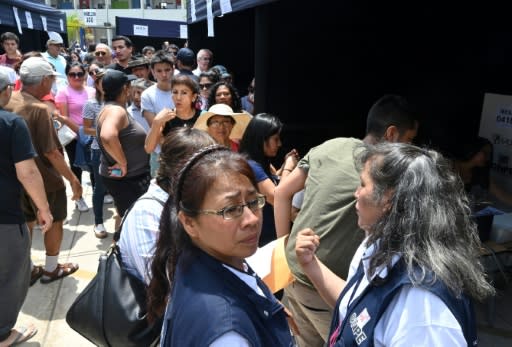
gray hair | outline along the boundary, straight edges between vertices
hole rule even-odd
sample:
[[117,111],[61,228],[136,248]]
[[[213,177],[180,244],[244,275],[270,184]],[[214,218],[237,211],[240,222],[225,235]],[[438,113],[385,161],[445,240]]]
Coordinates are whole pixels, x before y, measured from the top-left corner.
[[370,258],[370,273],[375,273],[377,268],[381,266],[391,267],[392,256],[400,255],[405,262],[410,279],[414,285],[428,284],[428,278],[432,275],[432,281],[440,280],[458,297],[463,294],[480,300],[494,293],[494,289],[487,281],[479,256],[480,242],[475,224],[472,219],[468,201],[460,177],[453,171],[451,162],[435,151],[421,148],[409,144],[391,143],[381,143],[374,146],[369,145],[358,155],[359,163],[369,165],[369,174],[374,186],[374,202],[378,204],[391,191],[390,208],[372,228],[369,232],[368,245],[379,244],[378,251]]
[[36,85],[40,84],[45,76],[35,76],[28,74],[29,75],[21,74],[20,77],[21,82],[25,85],[27,86]]
[[107,49],[110,54],[112,53],[112,52],[111,48],[107,45],[103,43],[98,43],[97,45],[96,43],[95,50],[99,48],[103,48]]

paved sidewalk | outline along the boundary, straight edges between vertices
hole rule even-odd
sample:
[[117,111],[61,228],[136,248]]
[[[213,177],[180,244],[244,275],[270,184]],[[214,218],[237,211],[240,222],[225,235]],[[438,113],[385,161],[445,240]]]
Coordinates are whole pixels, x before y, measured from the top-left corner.
[[[82,291],[92,278],[97,270],[99,256],[106,251],[111,243],[114,230],[114,217],[115,212],[113,204],[104,204],[104,218],[109,237],[100,240],[96,238],[93,231],[94,223],[94,215],[92,209],[92,188],[89,182],[88,173],[83,173],[83,185],[84,197],[89,207],[89,211],[84,213],[79,212],[75,207],[75,203],[68,199],[68,220],[64,227],[64,236],[61,248],[59,262],[74,262],[79,264],[80,269],[72,275],[48,284],[42,284],[38,281],[30,288],[18,319],[17,326],[32,322],[38,327],[38,333],[31,339],[19,346],[34,347],[40,346],[51,347],[71,346],[76,347],[90,347],[94,345],[70,328],[64,320],[69,307],[78,294]],[[39,230],[35,229],[33,234],[32,253],[32,260],[37,265],[44,265],[45,254],[42,236]],[[68,197],[71,190],[68,185]]]

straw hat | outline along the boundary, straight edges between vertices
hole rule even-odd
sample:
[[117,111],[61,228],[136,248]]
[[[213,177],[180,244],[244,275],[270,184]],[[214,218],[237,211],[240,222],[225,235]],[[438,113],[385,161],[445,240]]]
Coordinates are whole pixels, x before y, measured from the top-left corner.
[[225,104],[216,104],[211,106],[207,112],[203,112],[195,122],[194,127],[195,128],[205,131],[208,129],[207,123],[209,119],[213,116],[218,115],[231,117],[236,121],[230,134],[230,139],[241,139],[243,135],[248,124],[252,118],[251,114],[245,113],[234,113],[231,107]]

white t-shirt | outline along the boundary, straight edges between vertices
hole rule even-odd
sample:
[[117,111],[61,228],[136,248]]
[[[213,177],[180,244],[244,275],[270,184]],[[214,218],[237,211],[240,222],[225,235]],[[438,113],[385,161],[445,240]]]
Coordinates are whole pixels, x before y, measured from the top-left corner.
[[172,94],[171,90],[165,91],[158,89],[156,83],[145,90],[143,92],[141,96],[141,111],[148,111],[154,113],[155,115],[163,109],[167,107],[168,108],[173,108],[175,107],[174,103],[172,99]]
[[[467,346],[460,324],[449,309],[439,297],[427,290],[409,285],[405,285],[390,303],[375,327],[374,334],[374,346],[453,346]],[[366,238],[358,248],[351,262],[347,282],[353,277],[362,258],[364,257],[363,264],[365,275],[361,281],[352,300],[356,299],[369,284],[367,273],[369,266],[368,256],[376,250],[373,246],[366,249]],[[345,318],[349,299],[352,295],[353,287],[346,292],[339,305],[340,322]],[[389,272],[384,266],[375,275],[385,278]],[[393,260],[393,265],[400,259],[397,255]]]
[[143,127],[146,134],[149,132],[149,125],[147,121],[143,116],[142,114],[142,110],[138,108],[132,103],[127,109],[129,115]]

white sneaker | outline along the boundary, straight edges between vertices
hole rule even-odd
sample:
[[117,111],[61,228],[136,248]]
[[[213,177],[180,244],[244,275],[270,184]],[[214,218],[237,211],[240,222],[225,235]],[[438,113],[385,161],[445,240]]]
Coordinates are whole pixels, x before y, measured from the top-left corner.
[[87,204],[83,198],[81,198],[75,202],[76,208],[81,212],[86,212],[90,209],[89,208]]
[[97,224],[96,226],[95,224],[94,230],[95,236],[100,239],[106,238],[108,235],[106,230],[103,224]]
[[104,204],[110,204],[114,202],[112,201],[114,201],[112,196],[110,194],[106,194],[104,197]]

